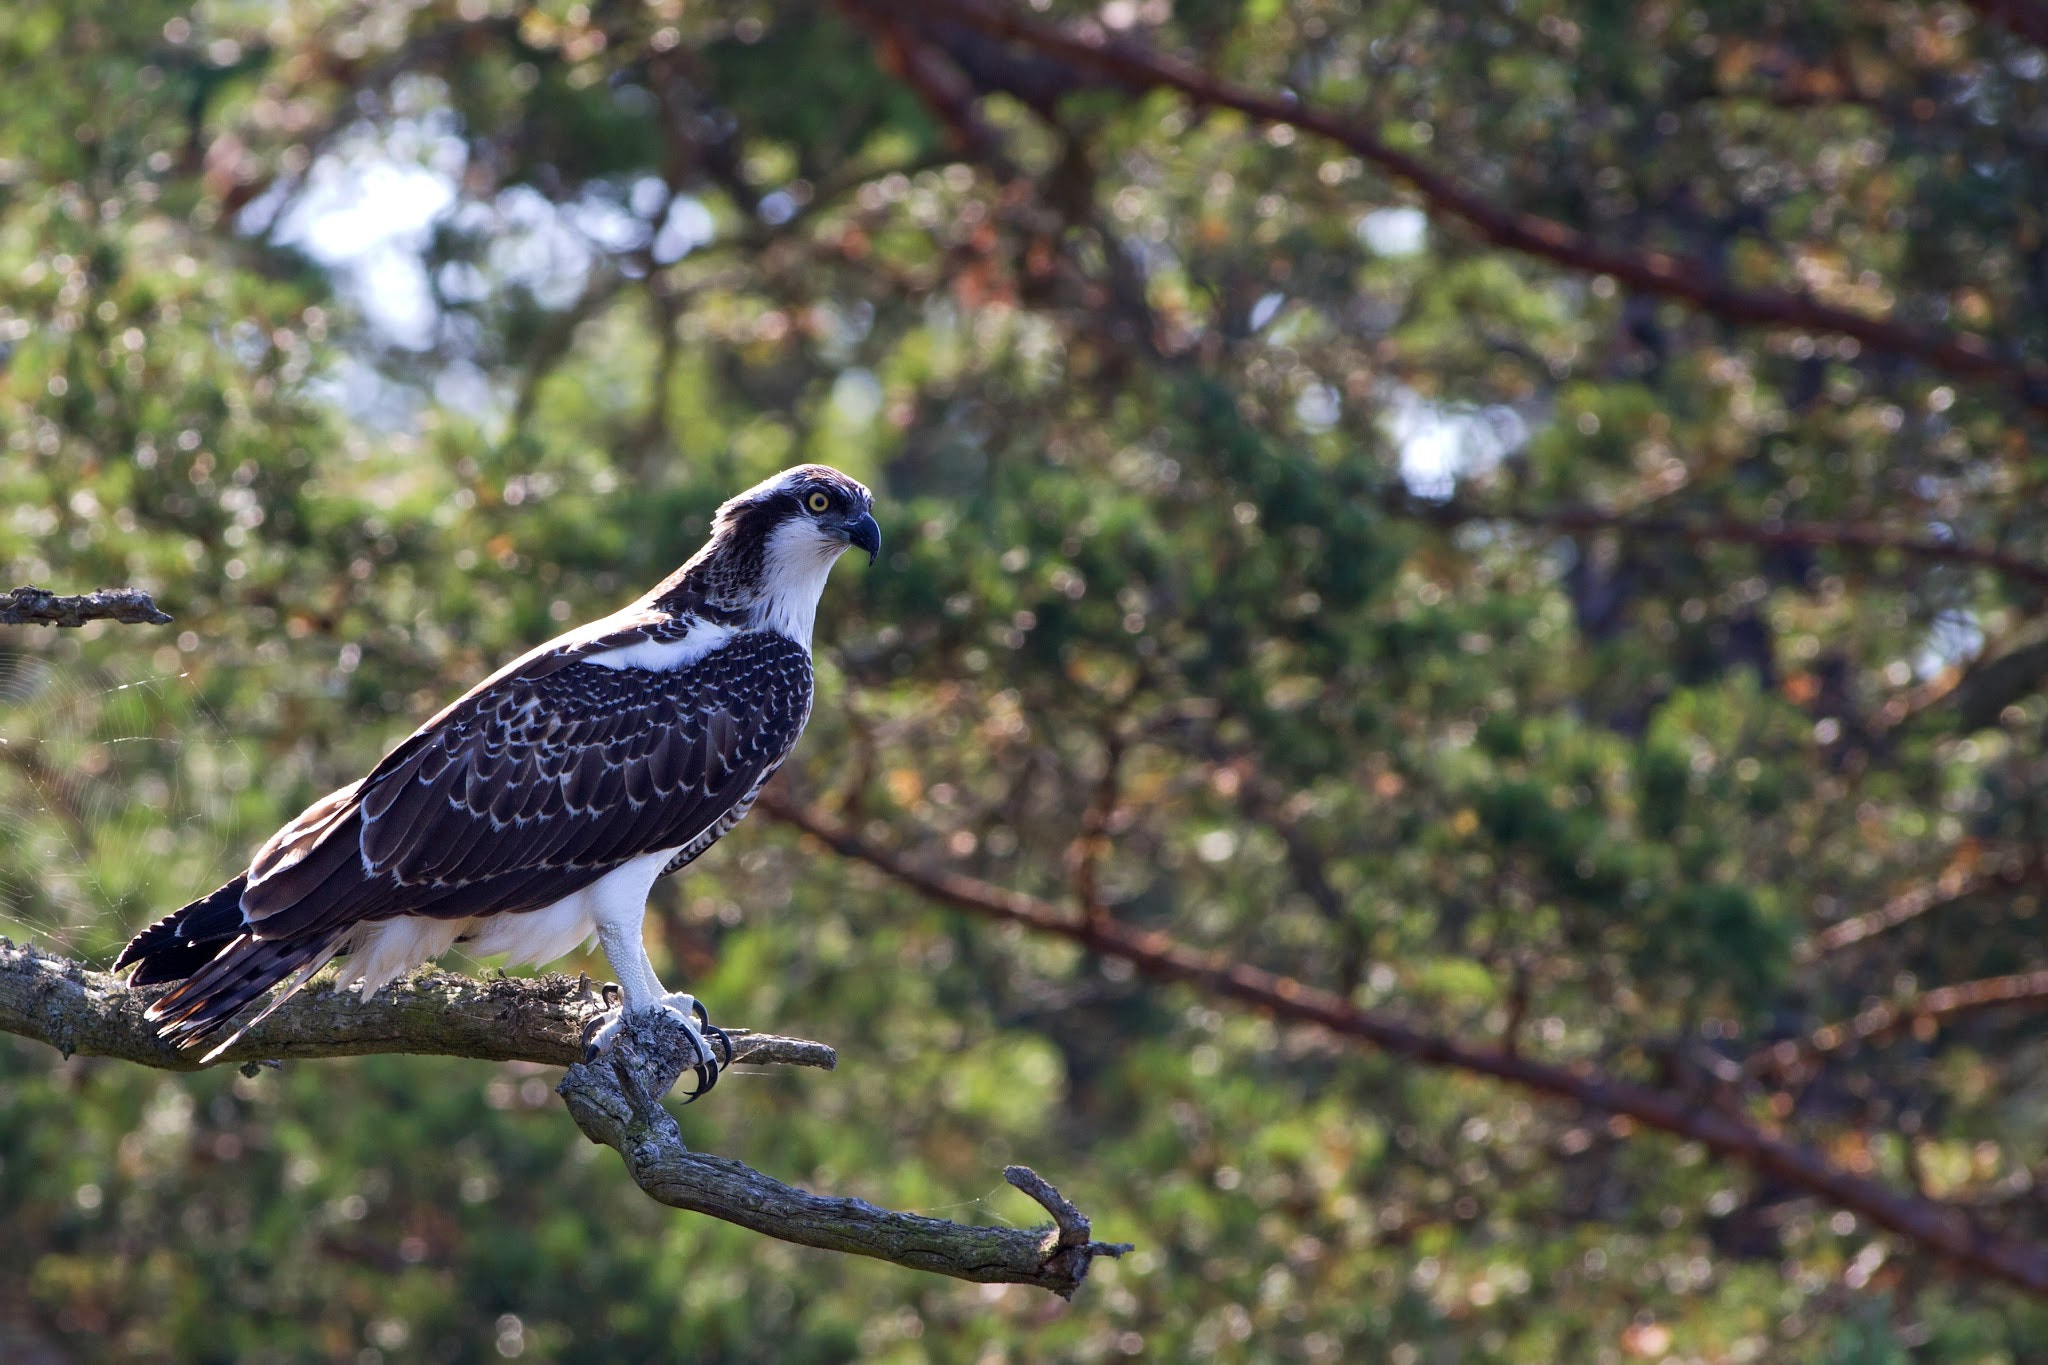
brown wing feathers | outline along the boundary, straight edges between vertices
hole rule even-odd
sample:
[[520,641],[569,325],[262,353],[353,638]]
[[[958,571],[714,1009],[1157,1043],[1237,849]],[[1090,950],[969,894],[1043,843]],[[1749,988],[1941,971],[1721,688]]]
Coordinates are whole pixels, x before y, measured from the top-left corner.
[[216,1031],[282,979],[330,958],[360,924],[406,914],[450,918],[528,911],[552,904],[632,857],[657,849],[708,846],[787,753],[808,715],[811,681],[808,654],[779,634],[745,634],[678,670],[573,666],[581,655],[650,638],[655,632],[638,626],[622,636],[583,632],[572,658],[536,654],[497,674],[398,747],[362,782],[322,799],[264,846],[244,887],[241,878],[143,932],[126,948],[117,966],[136,966],[135,982],[185,980],[150,1010],[184,1044]]

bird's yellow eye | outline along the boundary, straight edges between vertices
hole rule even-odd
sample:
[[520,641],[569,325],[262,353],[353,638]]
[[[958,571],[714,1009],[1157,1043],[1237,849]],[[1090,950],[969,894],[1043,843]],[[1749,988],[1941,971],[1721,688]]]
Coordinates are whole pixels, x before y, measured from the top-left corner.
[[812,492],[806,500],[807,507],[814,513],[822,513],[828,509],[830,502],[829,496],[822,492]]

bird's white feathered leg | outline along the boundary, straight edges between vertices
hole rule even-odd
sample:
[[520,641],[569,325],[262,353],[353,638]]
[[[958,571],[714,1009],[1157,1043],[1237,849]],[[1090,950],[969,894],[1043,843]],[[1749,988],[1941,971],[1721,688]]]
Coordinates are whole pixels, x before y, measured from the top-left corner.
[[704,1007],[689,993],[665,991],[645,949],[643,929],[647,898],[653,883],[675,851],[665,850],[640,856],[609,873],[582,893],[589,898],[592,923],[620,987],[621,1003],[590,1039],[585,1056],[593,1059],[611,1046],[629,1014],[665,1011],[680,1021],[698,1053],[697,1086],[691,1100],[711,1089],[723,1064],[705,1035],[714,1034],[723,1045],[724,1062],[731,1059],[731,1047],[722,1030],[710,1025]]

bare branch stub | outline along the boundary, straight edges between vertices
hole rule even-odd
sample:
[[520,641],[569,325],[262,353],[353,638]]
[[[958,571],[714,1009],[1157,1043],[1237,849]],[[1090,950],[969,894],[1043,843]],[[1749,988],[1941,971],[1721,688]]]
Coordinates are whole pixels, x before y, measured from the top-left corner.
[[[1078,1286],[1095,1256],[1118,1258],[1134,1249],[1131,1243],[1105,1243],[1093,1240],[1091,1221],[1054,1186],[1029,1167],[1011,1164],[1003,1170],[1006,1181],[1046,1209],[1055,1219],[1054,1227],[1046,1232],[1041,1244],[1049,1265],[1061,1262]],[[1069,1290],[1062,1297],[1072,1297]]]
[[1024,1284],[1071,1298],[1097,1256],[1121,1256],[1129,1246],[1092,1241],[1089,1221],[1044,1180],[1021,1166],[1005,1171],[1011,1183],[1049,1209],[1055,1225],[1034,1229],[967,1225],[879,1208],[859,1199],[817,1195],[784,1184],[728,1158],[694,1152],[685,1145],[678,1122],[656,1099],[698,1060],[685,1032],[658,1017],[628,1019],[606,1057],[570,1067],[557,1088],[577,1125],[592,1141],[618,1150],[632,1179],[652,1198],[671,1207],[703,1213],[792,1243],[883,1260],[972,1282]]
[[15,625],[38,624],[74,628],[95,620],[109,620],[126,624],[168,624],[174,619],[157,607],[149,593],[133,589],[101,589],[81,595],[64,596],[28,584],[0,594],[0,624]]

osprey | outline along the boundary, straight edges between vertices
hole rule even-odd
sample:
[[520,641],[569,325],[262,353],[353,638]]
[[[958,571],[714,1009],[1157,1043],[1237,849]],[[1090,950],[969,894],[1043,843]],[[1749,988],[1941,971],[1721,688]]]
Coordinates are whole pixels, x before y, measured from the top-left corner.
[[881,540],[868,489],[834,469],[811,464],[781,472],[721,506],[708,543],[678,571],[630,606],[535,648],[478,684],[400,743],[365,777],[322,798],[268,839],[243,874],[136,935],[115,963],[133,986],[182,981],[146,1012],[182,1048],[209,1038],[286,977],[288,988],[209,1054],[210,1061],[337,957],[346,957],[339,982],[369,993],[457,944],[515,965],[551,961],[596,934],[618,979],[622,1004],[591,1040],[591,1055],[609,1043],[629,1012],[672,1011],[697,1045],[699,1095],[719,1073],[703,1030],[723,1038],[691,995],[665,992],[643,947],[642,922],[653,882],[693,861],[745,816],[763,785],[789,755],[813,706],[811,642],[816,609],[831,566],[851,546],[877,557]]

